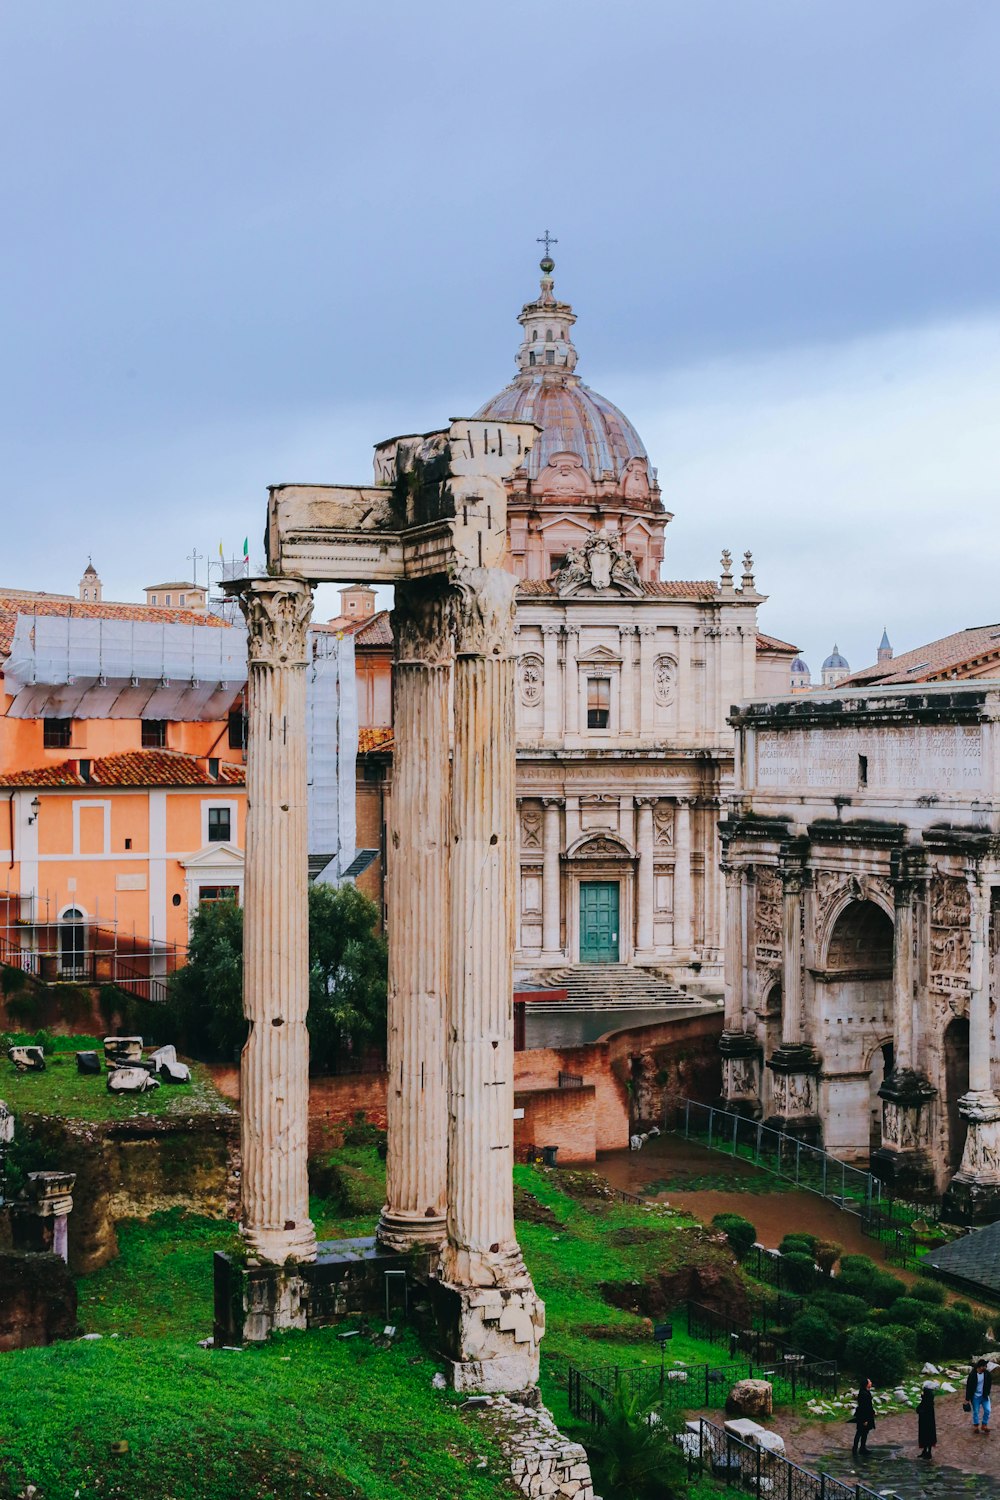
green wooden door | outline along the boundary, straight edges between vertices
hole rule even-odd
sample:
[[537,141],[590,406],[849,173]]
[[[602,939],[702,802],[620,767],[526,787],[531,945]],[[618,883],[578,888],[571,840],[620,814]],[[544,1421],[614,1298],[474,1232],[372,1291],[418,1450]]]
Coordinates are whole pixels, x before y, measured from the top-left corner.
[[619,884],[615,882],[583,882],[580,886],[580,963],[617,963],[619,959]]

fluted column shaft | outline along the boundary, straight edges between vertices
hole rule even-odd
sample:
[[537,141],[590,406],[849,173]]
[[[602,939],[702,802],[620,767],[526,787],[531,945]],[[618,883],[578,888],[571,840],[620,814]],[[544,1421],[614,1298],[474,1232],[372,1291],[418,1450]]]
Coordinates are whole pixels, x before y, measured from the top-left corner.
[[782,873],[783,887],[782,918],[782,1045],[797,1046],[802,1043],[802,993],[801,924],[803,879],[800,871],[788,871]]
[[986,883],[970,882],[970,989],[969,1012],[969,1093],[987,1093],[991,1091],[991,1042],[988,953],[991,888]]
[[466,1285],[492,1285],[497,1276],[491,1264],[517,1253],[513,1216],[513,1069],[512,966],[516,880],[514,663],[511,649],[514,579],[499,569],[478,569],[457,590],[451,833],[449,1049],[448,1278]]
[[653,922],[655,898],[654,877],[654,853],[653,798],[638,796],[635,800],[637,811],[637,827],[638,877],[636,947],[638,952],[645,955],[653,950]]
[[689,954],[692,942],[692,885],[691,862],[691,807],[693,798],[677,798],[675,817],[674,848],[675,854],[673,900],[673,929],[674,946],[684,957]]
[[913,1068],[913,978],[914,890],[911,882],[898,883],[895,891],[893,975],[894,1027],[894,1072]]
[[381,1243],[400,1250],[419,1244],[443,1245],[446,1229],[447,1163],[447,1063],[445,1037],[448,968],[449,700],[451,661],[444,586],[398,584],[393,615],[395,650],[393,686],[394,760],[387,857],[387,902],[389,945],[387,1053],[387,1200],[377,1233]]
[[277,1264],[316,1257],[315,1233],[309,1217],[308,1176],[308,920],[306,706],[307,628],[313,607],[310,585],[284,577],[253,580],[239,596],[249,630],[247,792],[247,819],[244,900],[243,1005],[250,1029],[241,1060],[241,1230],[251,1252],[263,1261]]
[[744,1029],[743,975],[744,971],[742,929],[743,925],[744,881],[741,867],[726,863],[724,867],[725,882],[724,1028],[726,1032],[738,1032]]
[[560,867],[560,811],[564,800],[560,798],[544,798],[543,840],[542,912],[543,918],[543,957],[549,958],[561,956],[561,890]]

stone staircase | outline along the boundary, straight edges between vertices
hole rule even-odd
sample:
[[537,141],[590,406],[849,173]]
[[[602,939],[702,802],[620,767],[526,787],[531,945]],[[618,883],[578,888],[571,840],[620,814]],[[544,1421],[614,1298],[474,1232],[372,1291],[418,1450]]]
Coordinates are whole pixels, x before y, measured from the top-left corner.
[[657,1009],[665,1006],[698,1004],[698,997],[678,987],[667,977],[655,969],[635,968],[624,965],[604,965],[584,964],[540,971],[526,979],[519,979],[516,988],[558,988],[567,990],[567,1002],[532,1002],[532,1013],[554,1010],[568,1004],[579,1010],[624,1010]]

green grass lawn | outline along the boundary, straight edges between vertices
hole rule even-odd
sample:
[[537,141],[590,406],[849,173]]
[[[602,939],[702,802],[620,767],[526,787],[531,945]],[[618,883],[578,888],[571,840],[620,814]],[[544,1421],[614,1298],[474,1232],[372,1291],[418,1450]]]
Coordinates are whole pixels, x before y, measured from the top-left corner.
[[84,1036],[51,1038],[45,1047],[46,1067],[44,1072],[18,1072],[7,1056],[7,1047],[13,1041],[31,1041],[33,1037],[7,1035],[0,1046],[0,1096],[15,1113],[36,1113],[83,1120],[109,1120],[148,1116],[183,1116],[193,1114],[233,1114],[234,1106],[217,1091],[206,1070],[197,1063],[191,1065],[192,1081],[191,1085],[167,1085],[141,1094],[125,1095],[108,1093],[105,1075],[83,1075],[77,1072],[75,1054],[76,1050],[97,1050],[103,1061],[103,1039]]

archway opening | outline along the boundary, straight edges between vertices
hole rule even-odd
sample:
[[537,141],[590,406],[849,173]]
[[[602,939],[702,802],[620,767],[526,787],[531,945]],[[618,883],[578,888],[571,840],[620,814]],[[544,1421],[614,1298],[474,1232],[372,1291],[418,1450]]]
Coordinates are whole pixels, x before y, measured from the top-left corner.
[[969,1088],[969,1023],[966,1017],[957,1017],[950,1022],[944,1032],[943,1043],[948,1140],[947,1145],[949,1170],[954,1173],[960,1167],[968,1128],[967,1123],[960,1113],[957,1103]]
[[86,957],[85,944],[86,939],[85,916],[81,910],[75,907],[70,907],[60,917],[60,973],[66,977],[79,977],[84,973],[86,966]]
[[864,1161],[881,1146],[882,1104],[878,1093],[893,1066],[893,1002],[892,987],[894,928],[891,917],[875,902],[855,899],[840,912],[830,933],[820,987],[824,1021],[823,1043],[825,1108],[824,1133],[828,1148],[850,1160]]

